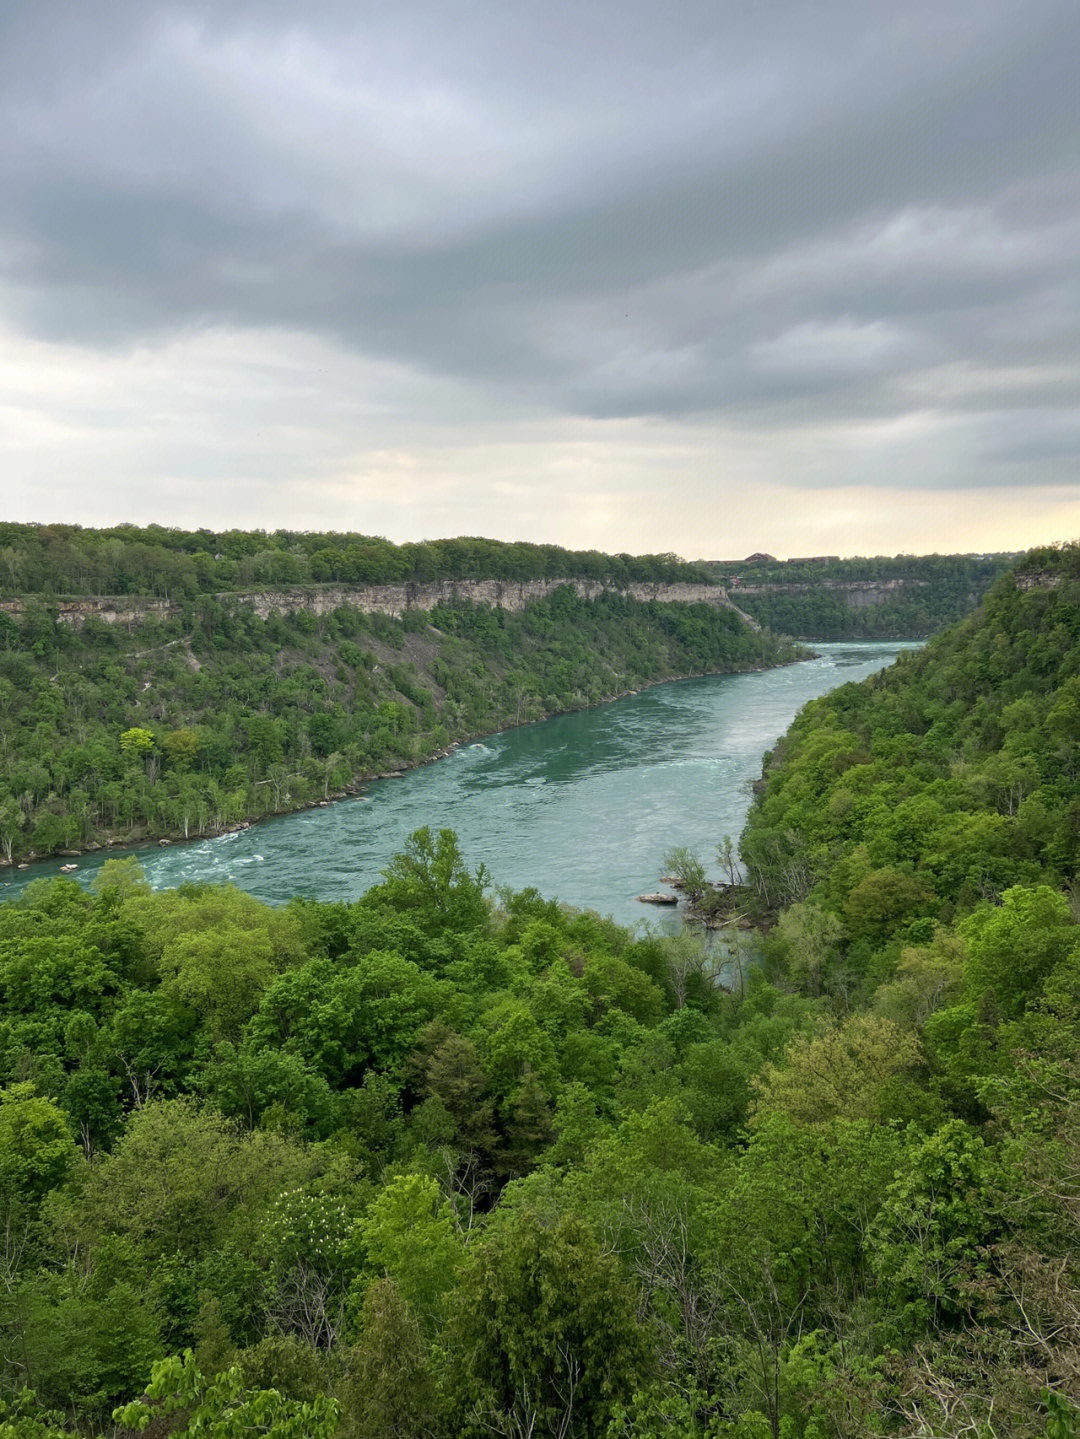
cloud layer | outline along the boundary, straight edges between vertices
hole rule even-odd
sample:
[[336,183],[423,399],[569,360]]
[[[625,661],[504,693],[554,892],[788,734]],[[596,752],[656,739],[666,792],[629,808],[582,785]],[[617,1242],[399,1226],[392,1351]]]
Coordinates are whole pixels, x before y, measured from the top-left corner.
[[[1050,537],[1080,498],[1080,11],[1073,0],[780,0],[759,4],[541,6],[479,0],[463,5],[71,4],[10,0],[0,15],[0,314],[7,377],[0,418],[10,512],[25,517],[351,525],[404,536],[471,530],[720,554],[743,548],[797,549],[819,536],[828,548],[894,548],[898,507],[910,506],[906,548],[1008,545]],[[949,534],[918,530],[951,494]],[[789,493],[783,516],[754,517]]]

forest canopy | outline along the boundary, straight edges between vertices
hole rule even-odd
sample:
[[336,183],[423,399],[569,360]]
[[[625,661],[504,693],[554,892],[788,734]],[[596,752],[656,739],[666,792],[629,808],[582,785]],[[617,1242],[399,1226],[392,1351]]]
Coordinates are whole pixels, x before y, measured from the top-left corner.
[[776,920],[755,962],[732,971],[706,950],[688,964],[687,936],[639,935],[530,891],[494,890],[448,831],[419,830],[369,893],[349,905],[299,898],[273,909],[226,885],[151,892],[133,858],[106,863],[89,893],[68,879],[38,882],[0,909],[0,1439],[134,1433],[341,1439],[558,1435],[571,1439],[1068,1439],[1080,1432],[1080,824],[1080,548],[1040,554],[997,584],[977,615],[867,683],[846,686],[806,708],[770,757],[742,840],[743,863]]
[[200,594],[241,589],[334,582],[362,585],[468,579],[592,579],[615,587],[633,582],[652,583],[679,581],[712,582],[708,572],[671,554],[637,556],[565,549],[558,546],[462,537],[396,545],[382,538],[352,533],[279,531],[187,531],[156,526],[123,525],[108,529],[0,523],[0,594],[52,597],[84,595],[147,595],[189,600]]

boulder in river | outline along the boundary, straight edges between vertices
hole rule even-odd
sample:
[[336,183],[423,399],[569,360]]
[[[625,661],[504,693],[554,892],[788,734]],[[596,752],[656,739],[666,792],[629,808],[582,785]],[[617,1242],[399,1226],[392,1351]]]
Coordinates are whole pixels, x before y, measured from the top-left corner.
[[676,905],[678,902],[678,896],[664,892],[654,892],[652,893],[646,893],[636,897],[639,902],[659,905]]

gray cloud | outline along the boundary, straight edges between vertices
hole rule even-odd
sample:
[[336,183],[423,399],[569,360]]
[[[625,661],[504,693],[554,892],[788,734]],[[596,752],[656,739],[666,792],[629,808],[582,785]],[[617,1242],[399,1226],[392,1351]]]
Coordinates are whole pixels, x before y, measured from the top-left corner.
[[[1072,414],[1080,398],[1080,126],[1076,93],[1080,16],[1074,0],[776,0],[772,3],[603,4],[548,7],[481,0],[463,5],[107,4],[92,7],[8,0],[0,21],[0,307],[20,334],[100,350],[167,338],[209,326],[293,331],[483,393],[488,413],[698,421],[707,416],[761,434],[933,412],[970,428],[968,484],[996,465],[1003,483],[1022,483],[1024,455],[1043,484],[1076,472]],[[920,484],[900,467],[884,483]]]

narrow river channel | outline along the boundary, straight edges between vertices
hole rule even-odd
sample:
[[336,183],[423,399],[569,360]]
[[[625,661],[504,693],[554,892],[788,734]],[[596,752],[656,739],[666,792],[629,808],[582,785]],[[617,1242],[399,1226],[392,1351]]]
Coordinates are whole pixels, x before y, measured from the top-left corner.
[[[761,759],[806,701],[882,669],[911,643],[817,644],[814,660],[766,672],[674,682],[610,704],[513,730],[459,749],[450,757],[389,780],[373,782],[361,797],[268,821],[241,833],[164,848],[154,845],[134,850],[155,888],[187,881],[229,881],[267,901],[281,902],[298,893],[328,900],[353,899],[378,880],[382,869],[412,831],[423,825],[454,828],[470,868],[484,862],[497,885],[535,888],[574,906],[591,908],[627,924],[664,918],[636,901],[638,893],[657,888],[663,854],[674,844],[696,848],[714,873],[716,844],[724,834],[739,835],[750,800],[750,785],[761,773]],[[0,900],[14,897],[30,880],[58,873],[59,859],[0,879]],[[76,878],[86,883],[113,850],[81,858]]]

